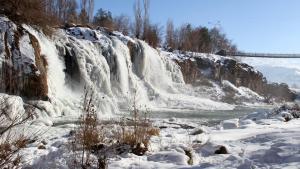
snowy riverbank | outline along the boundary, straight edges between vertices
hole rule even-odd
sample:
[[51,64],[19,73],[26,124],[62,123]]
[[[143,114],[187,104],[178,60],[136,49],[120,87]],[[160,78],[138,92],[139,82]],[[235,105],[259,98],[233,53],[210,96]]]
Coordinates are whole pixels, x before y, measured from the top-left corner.
[[[286,117],[292,115],[281,109],[281,111],[276,113],[252,113],[239,119],[225,120],[219,125],[211,127],[199,126],[199,124],[185,120],[173,118],[162,120],[155,120],[154,125],[160,128],[160,135],[152,137],[151,142],[150,149],[144,156],[138,156],[131,153],[115,156],[109,159],[109,163],[108,168],[193,168],[238,168],[242,169],[251,168],[297,168],[300,164],[300,135],[299,130],[300,124],[300,120],[295,118],[286,122]],[[70,130],[74,129],[74,125],[67,124],[54,127],[37,127],[39,131],[47,130],[48,131],[40,136],[45,141],[36,141],[22,151],[25,156],[25,166],[37,168],[66,168],[71,159],[67,145],[69,137]],[[41,144],[45,144],[43,149],[36,148]],[[34,128],[34,125],[29,128]]]

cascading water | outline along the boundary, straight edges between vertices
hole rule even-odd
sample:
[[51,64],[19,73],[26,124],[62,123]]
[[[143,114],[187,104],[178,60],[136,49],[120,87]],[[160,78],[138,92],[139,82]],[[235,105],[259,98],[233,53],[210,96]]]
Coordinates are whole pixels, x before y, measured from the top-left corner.
[[[195,97],[185,94],[184,90],[194,90],[185,85],[180,68],[176,63],[166,56],[161,54],[144,42],[139,40],[133,40],[127,37],[127,40],[116,35],[109,35],[105,32],[97,30],[92,30],[88,28],[70,28],[61,32],[56,39],[56,45],[63,49],[68,50],[69,53],[73,53],[79,68],[80,74],[82,80],[81,84],[92,86],[97,94],[99,113],[110,116],[122,110],[127,110],[131,105],[134,97],[137,105],[141,108],[145,107],[153,110],[168,109],[231,109],[234,107],[227,104],[213,101],[209,99]],[[130,50],[127,45],[128,40],[136,47]],[[66,53],[66,51],[58,53]],[[55,56],[63,58],[63,56]]]
[[[37,101],[33,103],[40,109],[39,117],[46,119],[58,117],[78,117],[80,114],[80,105],[82,96],[84,92],[84,85],[89,87],[95,92],[96,107],[100,117],[108,116],[109,117],[128,109],[133,103],[133,98],[139,108],[147,108],[151,110],[174,109],[232,109],[233,106],[194,95],[189,95],[194,91],[193,87],[189,86],[184,83],[183,76],[179,67],[175,62],[165,55],[160,53],[160,51],[153,48],[143,41],[135,39],[134,40],[119,33],[111,33],[101,30],[93,30],[88,28],[76,27],[65,29],[59,29],[55,31],[54,35],[51,39],[39,32],[28,26],[24,25],[22,26],[37,38],[39,43],[42,55],[44,55],[47,61],[47,70],[48,92],[49,101]],[[133,46],[129,48],[129,43]]]
[[50,99],[51,105],[46,102],[42,102],[38,103],[40,106],[45,108],[48,114],[48,115],[56,117],[58,116],[75,114],[73,113],[77,111],[79,106],[80,98],[81,93],[72,90],[66,86],[65,79],[65,65],[61,57],[59,57],[55,44],[52,40],[46,37],[46,36],[30,27],[23,25],[30,33],[36,37],[40,45],[41,51],[41,55],[45,56],[47,61],[47,70],[48,92],[48,96]]

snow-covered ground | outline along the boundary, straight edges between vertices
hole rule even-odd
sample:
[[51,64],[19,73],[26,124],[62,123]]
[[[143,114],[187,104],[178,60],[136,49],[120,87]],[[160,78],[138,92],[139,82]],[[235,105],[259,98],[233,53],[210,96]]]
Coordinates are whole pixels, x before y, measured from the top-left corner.
[[[109,159],[109,163],[108,168],[114,169],[129,168],[144,168],[149,169],[164,168],[209,168],[213,169],[220,168],[237,168],[241,169],[264,168],[276,168],[297,169],[300,165],[300,134],[299,130],[300,124],[300,119],[292,119],[286,123],[284,118],[287,113],[283,111],[276,114],[264,112],[259,113],[255,112],[240,118],[222,121],[220,125],[209,127],[201,125],[196,121],[186,120],[177,118],[163,119],[159,120],[155,119],[154,125],[160,128],[160,135],[152,137],[149,151],[143,156],[138,156],[130,153],[116,156]],[[22,151],[26,162],[23,166],[37,168],[68,168],[71,158],[68,146],[69,133],[75,126],[69,123],[64,125],[48,127],[30,125],[29,129],[33,131],[38,130],[40,139],[30,145]],[[216,154],[222,146],[227,150],[228,154]],[[44,145],[46,149],[38,149],[38,145]]]

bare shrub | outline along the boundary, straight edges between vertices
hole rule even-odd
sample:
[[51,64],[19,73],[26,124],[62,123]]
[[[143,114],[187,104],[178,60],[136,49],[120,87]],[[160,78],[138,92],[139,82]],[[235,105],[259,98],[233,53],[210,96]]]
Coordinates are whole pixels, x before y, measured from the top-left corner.
[[79,168],[83,169],[88,168],[107,168],[108,158],[126,152],[131,152],[137,155],[143,155],[147,151],[148,151],[150,139],[153,136],[159,135],[159,129],[153,127],[146,113],[143,117],[140,110],[138,110],[136,104],[134,103],[129,120],[123,121],[119,124],[117,128],[110,128],[109,122],[107,125],[104,121],[99,121],[96,112],[94,92],[90,89],[86,89],[83,99],[83,113],[79,120],[79,126],[75,130],[69,144],[72,151],[72,168]]
[[[99,124],[98,117],[97,118],[96,108],[94,104],[95,100],[94,99],[94,92],[90,89],[86,89],[83,100],[83,113],[79,120],[79,127],[75,131],[74,137],[71,142],[71,147],[74,155],[74,159],[73,168],[82,168],[82,169],[95,167],[95,165],[100,169],[106,168],[107,164],[106,163],[106,157],[99,155],[94,152],[99,148],[99,144],[104,142],[105,135],[102,128]],[[95,158],[95,155],[99,156]]]
[[142,112],[137,108],[135,97],[134,96],[134,101],[130,115],[130,117],[128,121],[124,121],[122,126],[122,130],[120,134],[120,138],[119,142],[122,144],[128,145],[131,147],[132,153],[136,154],[137,155],[143,155],[147,150],[148,152],[150,140],[152,136],[158,136],[159,134],[159,129],[154,127],[153,126],[148,116],[148,112],[145,112],[143,116]]
[[121,16],[117,16],[113,18],[114,25],[114,29],[118,31],[123,33],[125,35],[129,35],[130,29],[130,18],[128,16],[124,15],[119,15]]
[[141,38],[142,32],[143,21],[142,16],[142,10],[140,5],[140,1],[138,0],[136,0],[134,4],[134,12],[135,20],[133,28],[133,33],[136,38]]
[[55,25],[59,22],[56,16],[52,13],[47,13],[47,0],[12,0],[6,1],[8,0],[0,0],[0,4],[1,8],[0,13],[5,15],[10,19],[15,22],[19,24],[24,24],[22,23],[28,24],[33,26],[37,26],[43,30],[45,34],[51,34],[52,32],[50,27],[48,26]]
[[20,155],[20,151],[21,149],[26,147],[27,143],[28,145],[29,138],[23,135],[19,135],[15,133],[14,128],[24,123],[28,120],[32,118],[33,115],[32,110],[27,110],[29,111],[22,115],[17,115],[14,117],[11,116],[16,112],[11,112],[5,104],[5,102],[1,102],[0,105],[1,105],[0,116],[0,125],[1,123],[0,130],[0,168],[18,168],[20,164],[22,159],[22,155]]
[[175,49],[175,33],[173,21],[169,19],[167,22],[166,31],[166,35],[165,39],[166,37],[165,43],[166,43],[165,45],[167,49]]

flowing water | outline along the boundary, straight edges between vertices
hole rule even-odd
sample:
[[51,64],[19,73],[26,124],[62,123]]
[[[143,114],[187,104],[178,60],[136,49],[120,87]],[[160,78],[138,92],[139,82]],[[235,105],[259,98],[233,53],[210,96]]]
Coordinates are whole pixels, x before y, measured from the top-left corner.
[[[273,109],[274,108],[270,106],[250,107],[243,107],[239,106],[241,107],[237,107],[233,110],[178,110],[180,109],[172,110],[168,110],[152,111],[148,112],[148,116],[152,119],[157,120],[165,119],[168,120],[174,118],[181,121],[192,122],[197,124],[210,126],[218,124],[223,120],[231,119],[235,118],[239,118],[254,112],[264,112],[269,111]],[[129,111],[125,111],[125,116],[129,116]]]

